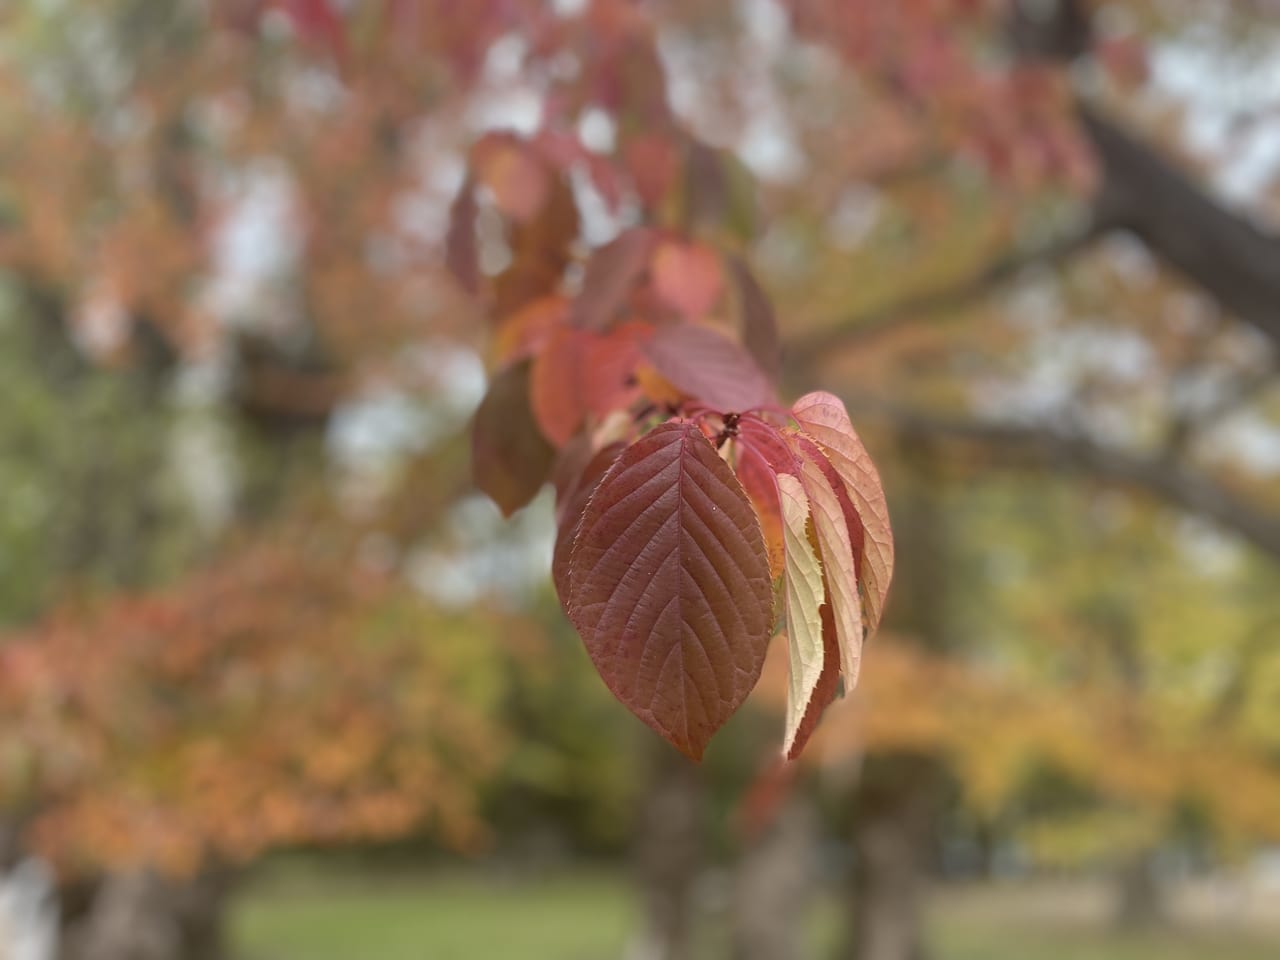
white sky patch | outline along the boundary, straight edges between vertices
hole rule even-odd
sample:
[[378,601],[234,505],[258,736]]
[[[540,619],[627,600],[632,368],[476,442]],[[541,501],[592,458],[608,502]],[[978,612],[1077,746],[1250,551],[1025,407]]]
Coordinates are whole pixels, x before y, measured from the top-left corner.
[[213,238],[213,274],[202,294],[203,303],[220,321],[233,325],[261,321],[265,316],[274,313],[278,322],[279,286],[292,272],[298,261],[303,240],[295,216],[296,197],[288,173],[280,163],[264,160],[256,163],[233,180],[227,188],[228,210]]
[[606,154],[614,150],[616,138],[616,124],[609,114],[600,108],[592,107],[584,112],[578,124],[578,135],[584,146],[597,153]]
[[1245,410],[1231,416],[1215,427],[1206,444],[1209,454],[1217,458],[1227,459],[1243,465],[1253,473],[1269,477],[1280,476],[1280,426],[1255,411]]
[[483,73],[486,89],[474,98],[466,117],[468,124],[477,131],[496,129],[512,130],[525,135],[537,133],[542,112],[543,92],[522,78],[522,68],[527,51],[526,41],[517,34],[509,34],[494,42],[487,53]]
[[497,596],[517,604],[545,586],[555,538],[551,493],[546,489],[535,501],[506,521],[488,498],[478,495],[463,499],[452,509],[444,526],[443,543],[435,548],[415,550],[405,566],[410,580],[422,593],[441,606],[452,609],[466,608],[485,597]]
[[[1185,107],[1184,139],[1194,151],[1220,159],[1211,184],[1221,198],[1244,208],[1260,199],[1263,191],[1280,175],[1280,114],[1275,110],[1280,103],[1280,42],[1273,43],[1273,50],[1242,56],[1229,41],[1205,26],[1190,28],[1181,38],[1156,45],[1151,55],[1154,88]],[[1269,115],[1273,118],[1264,123],[1254,123],[1243,133],[1237,126],[1242,117]]]
[[1087,423],[1080,418],[1087,412],[1079,404],[1080,384],[1087,378],[1100,379],[1113,384],[1139,386],[1154,368],[1155,360],[1149,343],[1138,333],[1097,324],[1063,329],[1042,327],[1017,379],[979,385],[974,392],[974,408],[988,417],[1023,423],[1048,422],[1061,424],[1068,415],[1076,418],[1075,428],[1086,428],[1101,439],[1120,443],[1133,442],[1136,425],[1130,411],[1118,409],[1089,409]]
[[778,182],[795,182],[806,170],[806,159],[796,144],[786,113],[770,74],[791,41],[784,14],[769,0],[754,0],[740,8],[746,24],[745,38],[749,46],[735,62],[734,86],[740,99],[750,105],[744,129],[736,129],[734,119],[720,116],[703,91],[704,71],[699,69],[707,54],[699,45],[672,30],[659,31],[658,48],[666,76],[668,95],[674,112],[709,143],[731,146],[758,178]]
[[477,407],[487,386],[482,361],[473,350],[441,341],[432,341],[409,350],[400,358],[408,379],[427,394],[426,398],[393,386],[372,386],[360,396],[339,407],[329,424],[328,443],[340,466],[357,473],[380,473],[406,455],[420,453],[461,429]]

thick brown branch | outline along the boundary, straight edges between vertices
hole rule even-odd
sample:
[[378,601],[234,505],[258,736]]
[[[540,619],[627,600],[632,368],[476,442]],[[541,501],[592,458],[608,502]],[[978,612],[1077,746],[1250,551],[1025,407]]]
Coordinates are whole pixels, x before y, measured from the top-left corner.
[[1280,560],[1280,514],[1252,504],[1200,473],[1165,458],[1113,448],[1078,433],[1067,434],[1046,426],[949,417],[874,403],[850,403],[851,412],[884,419],[907,436],[970,444],[981,448],[997,464],[1071,471],[1154,496],[1172,506],[1210,521],[1235,534],[1276,560]]
[[1102,167],[1104,184],[1098,203],[1117,224],[1138,236],[1154,255],[1213,297],[1220,305],[1280,345],[1280,236],[1265,233],[1242,215],[1230,211],[1159,152],[1121,128],[1096,107],[1081,104],[1080,119]]

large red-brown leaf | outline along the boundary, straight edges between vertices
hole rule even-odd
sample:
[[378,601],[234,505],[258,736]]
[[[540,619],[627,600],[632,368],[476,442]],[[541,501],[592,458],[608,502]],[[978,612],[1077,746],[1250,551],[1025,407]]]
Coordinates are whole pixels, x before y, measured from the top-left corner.
[[555,452],[540,433],[531,413],[529,398],[530,363],[524,362],[506,369],[494,378],[473,420],[472,431],[473,472],[477,486],[494,500],[507,517],[531,500],[548,477]]
[[758,521],[736,477],[698,426],[685,420],[662,424],[626,449],[597,486],[580,524],[570,563],[568,612],[605,683],[628,708],[690,758],[699,761],[711,736],[737,709],[758,680],[773,625],[771,581]]
[[653,231],[642,227],[625,231],[608,244],[596,250],[587,261],[581,289],[573,304],[573,323],[588,330],[603,330],[612,324],[626,301],[630,291],[645,269],[654,241]]
[[718,410],[729,412],[739,412],[776,403],[776,394],[770,382],[744,348],[725,335],[705,325],[688,323],[678,323],[660,327],[647,346],[647,355],[658,372],[685,394]]
[[855,511],[860,531],[851,530],[852,540],[857,541],[856,533],[861,533],[861,546],[857,556],[857,574],[865,592],[863,605],[867,616],[869,634],[879,625],[892,576],[894,561],[894,547],[886,499],[877,470],[851,423],[841,400],[830,393],[819,391],[804,396],[793,405],[792,412],[802,431],[817,442],[843,483],[844,489]]
[[[607,445],[589,457],[584,464],[565,464],[566,472],[572,470],[574,476],[561,478],[557,476],[557,532],[552,561],[552,576],[557,595],[563,606],[568,607],[569,572],[572,550],[584,511],[602,477],[618,458],[624,448],[624,444],[618,442]],[[582,459],[566,448],[567,461]]]

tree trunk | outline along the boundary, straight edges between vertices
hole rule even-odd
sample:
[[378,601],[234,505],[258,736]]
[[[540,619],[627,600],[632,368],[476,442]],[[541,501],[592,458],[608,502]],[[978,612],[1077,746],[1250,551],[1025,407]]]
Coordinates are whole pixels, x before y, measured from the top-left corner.
[[95,886],[82,915],[67,917],[60,960],[221,960],[226,955],[223,922],[228,883],[225,874],[205,873],[183,880],[164,877],[150,870],[142,869],[109,873]]
[[703,785],[698,767],[655,738],[653,742],[649,788],[640,808],[635,851],[638,880],[644,904],[644,928],[627,954],[628,960],[688,960],[692,955],[692,941],[696,914],[695,891],[703,860]]
[[736,869],[732,919],[732,960],[799,960],[809,955],[805,937],[807,908],[812,904],[817,876],[817,847],[818,819],[812,804],[798,786],[773,824],[744,853]]
[[1165,924],[1168,918],[1163,886],[1160,880],[1153,851],[1144,849],[1134,853],[1121,866],[1117,875],[1118,897],[1115,916],[1116,925],[1123,930],[1132,931],[1155,928]]
[[[848,955],[859,960],[920,960],[925,956],[923,915],[935,820],[946,781],[941,758],[924,754],[875,752],[866,758],[850,805],[854,904]],[[903,471],[897,479],[898,498],[893,508],[900,555],[908,560],[896,574],[894,603],[888,613],[893,629],[923,649],[940,656],[957,648],[947,600],[952,568],[948,559],[948,527],[941,494],[945,481],[930,443],[905,435],[901,438]]]
[[852,934],[845,954],[853,960],[922,960],[926,955],[923,918],[925,898],[928,892],[927,869],[931,849],[939,774],[934,760],[924,756],[888,755],[869,758],[856,799],[852,825],[854,910]]

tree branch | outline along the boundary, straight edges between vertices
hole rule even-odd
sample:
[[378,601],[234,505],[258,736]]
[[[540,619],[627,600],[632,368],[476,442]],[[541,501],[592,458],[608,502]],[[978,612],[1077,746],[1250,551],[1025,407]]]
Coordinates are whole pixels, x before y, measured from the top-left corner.
[[1134,232],[1155,256],[1215,299],[1222,307],[1261,332],[1280,347],[1280,236],[1264,232],[1247,218],[1224,207],[1188,175],[1153,148],[1120,127],[1095,106],[1081,102],[1078,116],[1103,169],[1103,185],[1096,206],[1120,227]]
[[1030,268],[1059,263],[1085,248],[1106,231],[1106,225],[1097,219],[1079,231],[1055,238],[1040,246],[1013,251],[993,261],[975,273],[945,287],[908,296],[880,307],[844,318],[827,327],[793,339],[785,348],[785,363],[794,371],[807,371],[829,351],[867,342],[904,323],[959,309],[986,296],[996,288],[1013,280]]
[[1212,522],[1237,535],[1273,559],[1280,560],[1280,513],[1253,505],[1205,475],[1160,456],[1145,455],[1104,445],[1082,434],[1061,432],[1047,426],[945,416],[872,402],[856,400],[847,404],[854,413],[881,419],[908,437],[969,444],[979,447],[994,460],[1007,466],[1056,469],[1086,475],[1107,483],[1145,493],[1179,509]]

